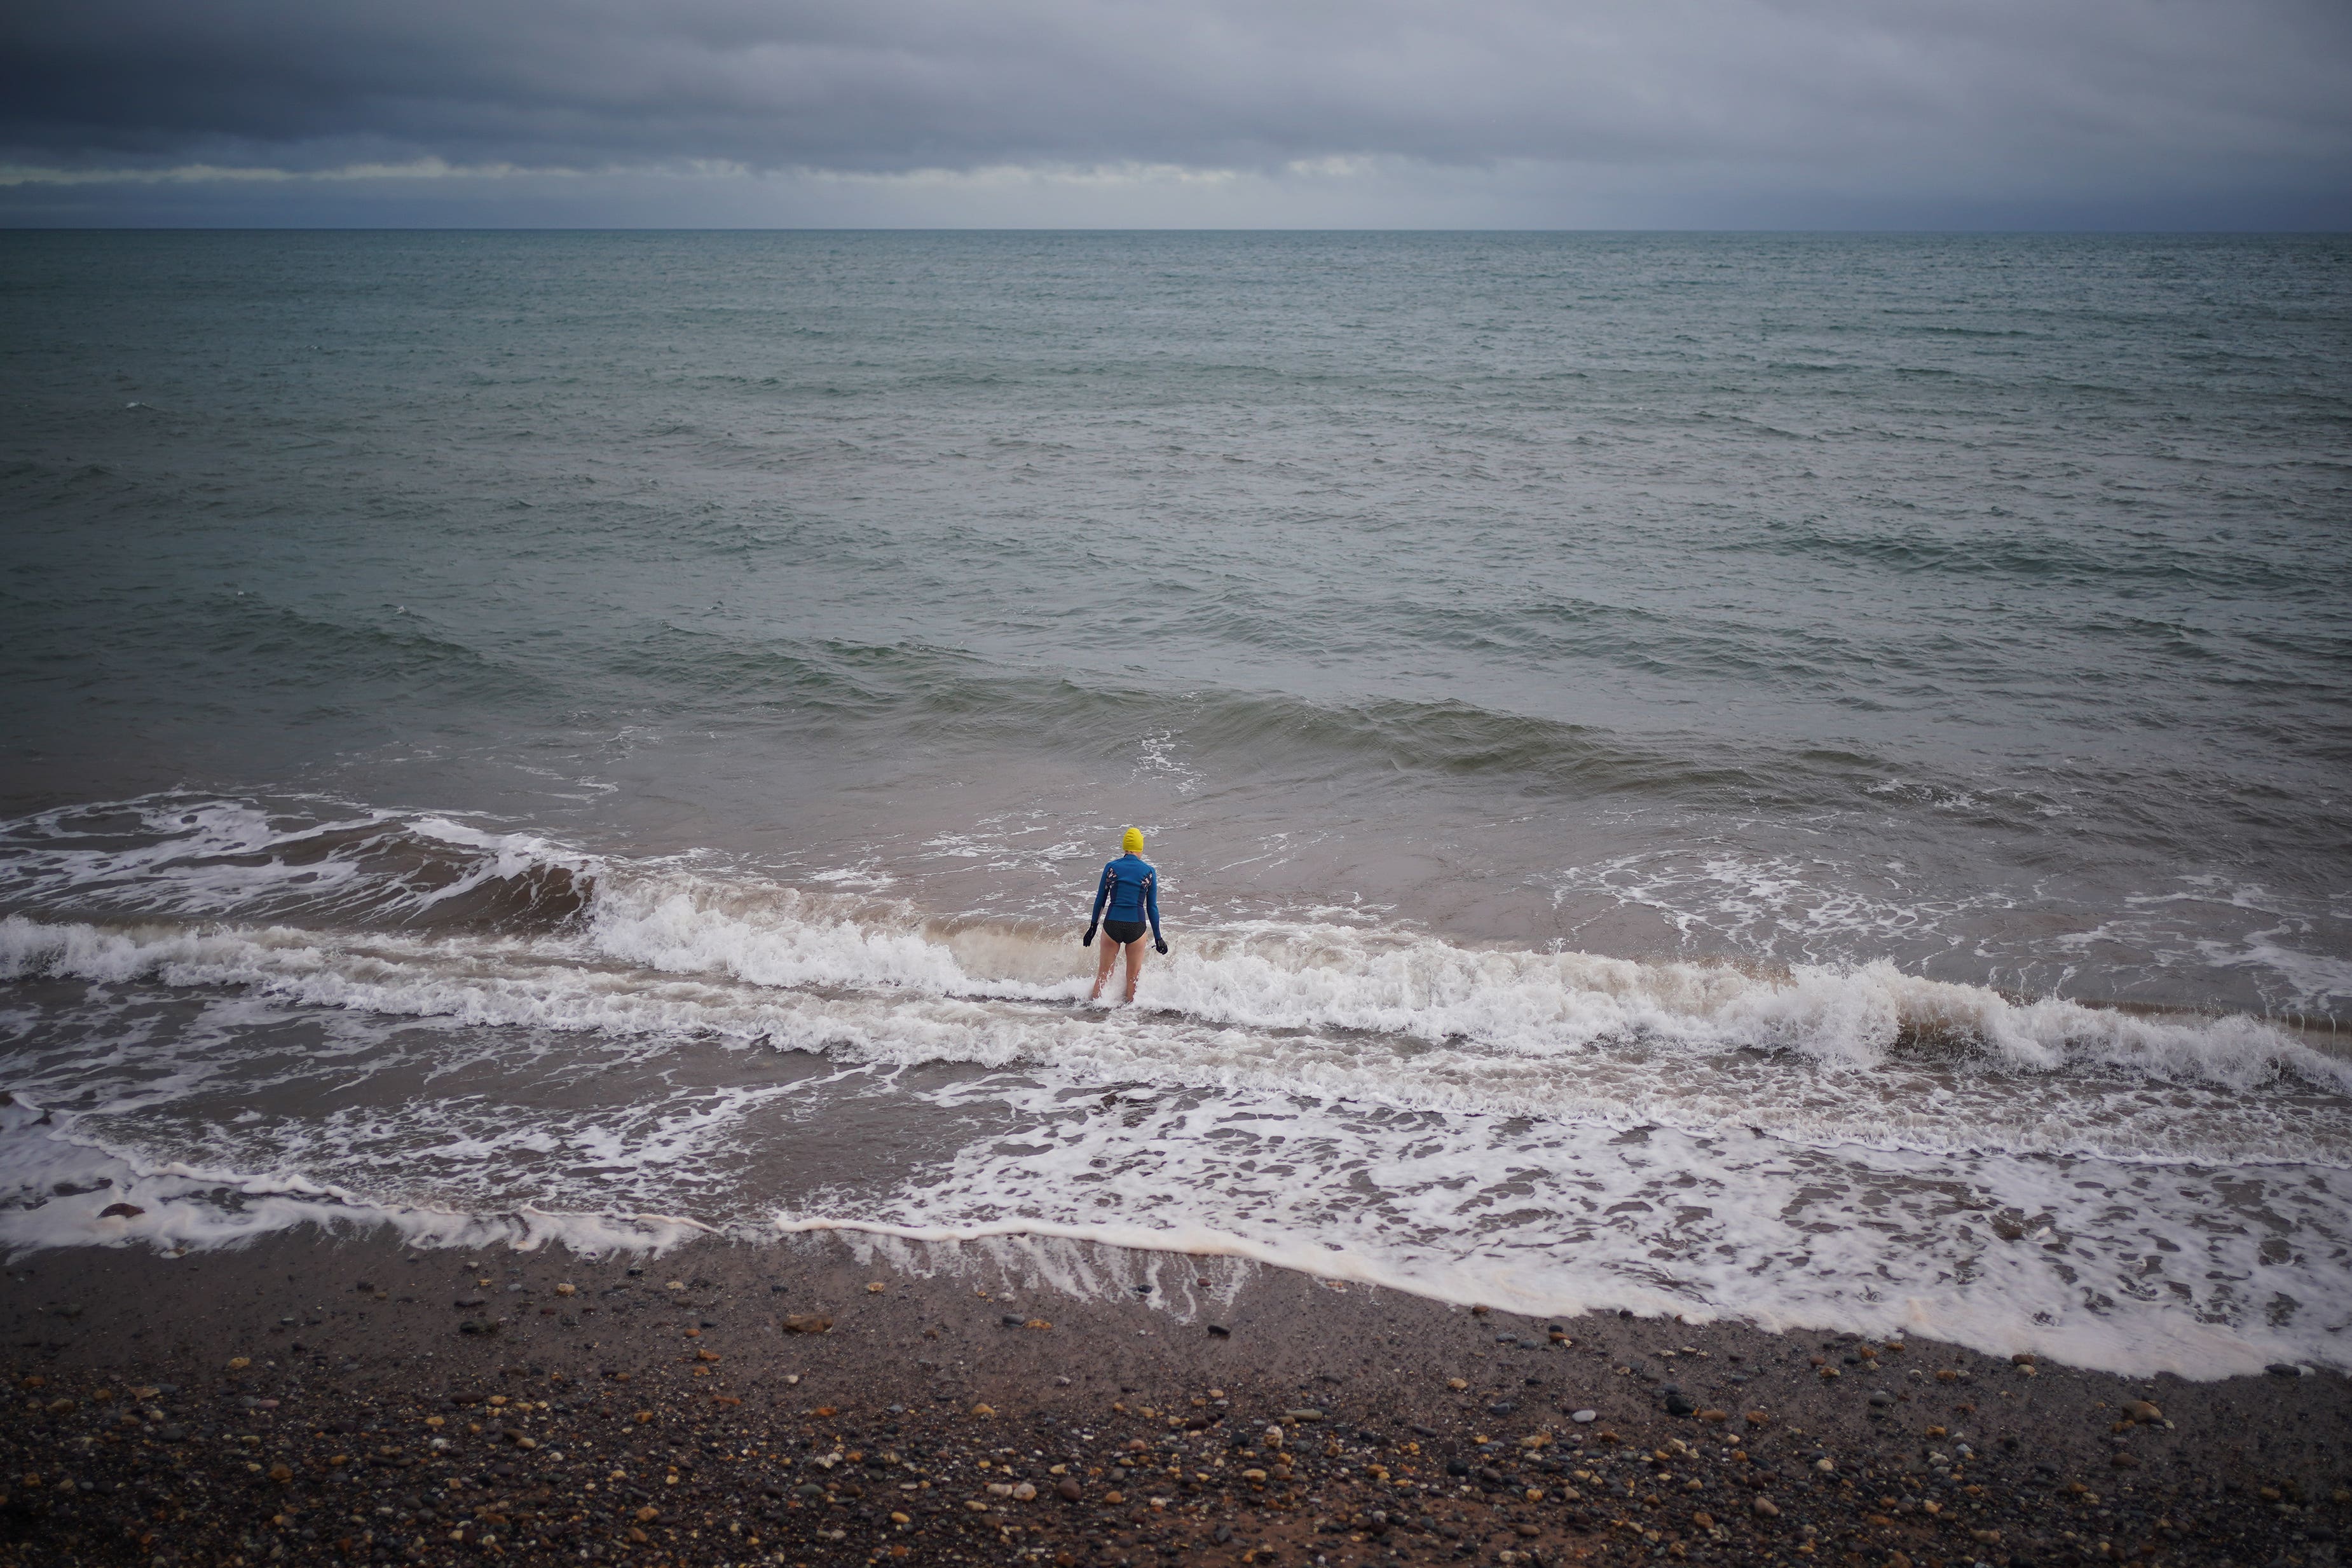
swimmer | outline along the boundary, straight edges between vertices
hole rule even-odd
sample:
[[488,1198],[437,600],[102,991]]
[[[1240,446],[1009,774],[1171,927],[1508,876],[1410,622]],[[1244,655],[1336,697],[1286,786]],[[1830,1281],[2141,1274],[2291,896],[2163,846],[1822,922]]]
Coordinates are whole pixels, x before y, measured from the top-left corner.
[[1093,945],[1098,925],[1106,939],[1099,954],[1097,971],[1089,1000],[1099,999],[1120,949],[1126,950],[1127,962],[1124,1000],[1133,1002],[1143,960],[1143,939],[1148,926],[1155,949],[1163,956],[1170,950],[1160,930],[1155,867],[1141,858],[1144,840],[1141,831],[1129,827],[1123,835],[1121,856],[1105,864],[1082,946]]

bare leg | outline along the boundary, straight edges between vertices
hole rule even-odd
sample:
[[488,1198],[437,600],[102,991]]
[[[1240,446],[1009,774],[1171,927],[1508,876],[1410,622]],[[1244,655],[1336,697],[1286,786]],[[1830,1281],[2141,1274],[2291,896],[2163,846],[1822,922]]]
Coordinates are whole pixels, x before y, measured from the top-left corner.
[[1115,943],[1106,935],[1098,937],[1098,966],[1089,1000],[1099,999],[1118,954],[1119,945]]
[[1127,960],[1124,1000],[1129,1003],[1134,1002],[1137,987],[1144,959],[1146,946],[1144,939],[1139,938],[1125,946]]

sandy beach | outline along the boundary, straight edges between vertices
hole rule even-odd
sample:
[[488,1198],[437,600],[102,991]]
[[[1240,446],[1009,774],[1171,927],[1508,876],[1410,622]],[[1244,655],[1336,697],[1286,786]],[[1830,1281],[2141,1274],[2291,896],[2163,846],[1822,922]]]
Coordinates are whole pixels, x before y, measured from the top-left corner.
[[1132,1283],[1123,1301],[1051,1291],[1007,1249],[886,1248],[829,1235],[761,1246],[705,1242],[661,1255],[415,1251],[383,1238],[301,1231],[175,1259],[139,1248],[45,1250],[12,1261],[0,1299],[15,1416],[1,1427],[0,1545],[9,1562],[226,1564],[371,1562],[1318,1563],[1692,1560],[1875,1563],[2332,1563],[2347,1502],[2345,1379],[2291,1368],[2220,1382],[2127,1378],[1986,1357],[1920,1340],[1880,1342],[1612,1315],[1545,1322],[1229,1263],[1097,1249],[1083,1263]]

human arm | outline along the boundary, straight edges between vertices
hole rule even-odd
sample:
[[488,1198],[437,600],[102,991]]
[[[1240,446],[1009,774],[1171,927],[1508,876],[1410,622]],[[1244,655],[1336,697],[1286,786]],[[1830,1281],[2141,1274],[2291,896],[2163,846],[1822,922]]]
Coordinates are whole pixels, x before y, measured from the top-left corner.
[[1082,946],[1091,946],[1099,925],[1101,915],[1111,889],[1113,879],[1110,868],[1107,863],[1104,869],[1094,901],[1088,925],[1082,939]]
[[1160,932],[1157,896],[1157,878],[1155,873],[1145,880],[1144,890],[1146,905],[1157,951],[1163,955],[1168,951],[1168,946]]

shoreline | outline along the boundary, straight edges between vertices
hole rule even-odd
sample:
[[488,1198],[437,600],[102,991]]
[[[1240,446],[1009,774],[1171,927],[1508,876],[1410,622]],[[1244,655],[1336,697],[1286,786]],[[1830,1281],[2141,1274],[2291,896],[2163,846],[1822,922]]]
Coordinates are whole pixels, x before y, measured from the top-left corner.
[[703,1239],[660,1255],[413,1249],[378,1231],[355,1237],[305,1228],[176,1259],[139,1248],[41,1250],[11,1260],[0,1305],[16,1416],[0,1438],[0,1558],[19,1563],[541,1562],[710,1563],[1325,1563],[1693,1560],[2026,1564],[2139,1558],[2184,1563],[2328,1563],[2352,1510],[2352,1397],[2336,1372],[2191,1383],[2000,1360],[1947,1345],[1604,1314],[1542,1322],[1239,1261],[1065,1242],[1055,1257],[1092,1275],[1083,1297],[1044,1284],[1034,1249],[933,1245],[916,1252],[822,1231],[758,1245]]

